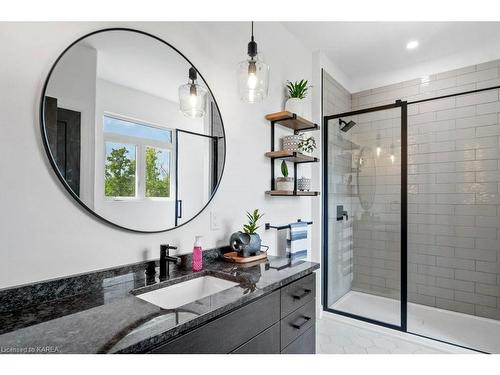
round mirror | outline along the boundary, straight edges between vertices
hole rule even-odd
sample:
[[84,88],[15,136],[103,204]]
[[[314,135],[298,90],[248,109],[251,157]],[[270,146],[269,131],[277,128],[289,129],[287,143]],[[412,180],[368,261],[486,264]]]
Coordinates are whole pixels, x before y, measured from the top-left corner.
[[51,164],[59,179],[75,200],[100,219],[125,229],[142,232],[156,232],[165,231],[186,223],[199,214],[214,196],[222,176],[225,159],[225,140],[223,123],[217,104],[207,83],[188,59],[172,46],[158,38],[140,31],[125,29],[108,29],[95,32],[80,38],[64,51],[53,66],[46,81],[41,100],[41,128],[43,141]]

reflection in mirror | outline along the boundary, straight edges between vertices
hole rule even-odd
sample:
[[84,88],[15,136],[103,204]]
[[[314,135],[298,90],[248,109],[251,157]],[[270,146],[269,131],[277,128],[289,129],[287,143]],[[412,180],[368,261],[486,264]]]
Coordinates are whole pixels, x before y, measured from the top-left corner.
[[[185,57],[172,47],[152,36],[132,30],[113,29],[94,33],[77,41],[57,61],[47,81],[43,97],[43,112],[42,125],[44,140],[53,166],[64,185],[80,203],[96,215],[118,226],[133,230],[148,232],[167,230],[189,221],[206,206],[214,194],[221,178],[225,159],[225,144],[223,124],[217,105],[206,83]],[[186,86],[190,96],[185,100]]]

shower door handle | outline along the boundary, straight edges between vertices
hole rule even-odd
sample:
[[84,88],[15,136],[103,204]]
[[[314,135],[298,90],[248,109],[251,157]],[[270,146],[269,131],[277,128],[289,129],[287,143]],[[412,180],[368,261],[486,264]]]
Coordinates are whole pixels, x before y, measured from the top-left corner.
[[347,222],[348,220],[348,212],[343,209],[343,205],[338,205],[337,208],[337,221],[343,221],[345,216],[346,220]]

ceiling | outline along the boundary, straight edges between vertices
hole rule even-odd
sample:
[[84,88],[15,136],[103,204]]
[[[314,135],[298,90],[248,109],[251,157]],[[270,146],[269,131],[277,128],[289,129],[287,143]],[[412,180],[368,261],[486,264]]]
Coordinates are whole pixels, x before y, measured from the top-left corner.
[[[465,66],[500,58],[500,22],[283,22],[284,26],[307,47],[314,51],[323,51],[326,56],[344,75],[342,84],[352,92],[381,86]],[[419,47],[413,50],[406,50],[406,44],[412,40],[419,40]]]
[[155,39],[139,33],[118,30],[109,32],[95,34],[85,39],[82,43],[97,50],[97,77],[101,79],[144,92],[149,94],[178,103],[178,90],[179,86],[188,82],[188,70],[190,65],[182,56],[169,46]]

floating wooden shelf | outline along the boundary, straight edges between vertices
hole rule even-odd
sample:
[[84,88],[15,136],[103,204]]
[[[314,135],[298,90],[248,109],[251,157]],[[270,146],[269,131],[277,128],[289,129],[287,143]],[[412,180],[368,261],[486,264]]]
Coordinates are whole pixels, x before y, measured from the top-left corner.
[[265,116],[266,120],[294,130],[295,131],[302,131],[315,130],[320,129],[318,125],[295,114],[287,111],[282,111],[280,112],[272,113]]
[[266,191],[266,195],[267,194],[271,196],[317,196],[321,193],[314,191],[294,191],[276,190],[272,190],[270,191]]
[[302,154],[298,152],[291,151],[285,150],[276,151],[266,152],[265,155],[266,156],[273,159],[282,159],[291,162],[297,163],[301,163],[318,162],[319,160],[318,158]]
[[[271,174],[271,190],[265,192],[271,196],[317,196],[320,192],[312,191],[298,191],[297,174],[297,168],[298,164],[316,162],[320,160],[314,157],[305,155],[299,152],[289,151],[285,150],[275,151],[275,126],[277,124],[292,130],[297,134],[303,131],[319,130],[318,125],[295,114],[287,111],[281,111],[264,116],[270,122],[271,138],[271,151],[264,154],[270,158]],[[290,191],[279,190],[275,190],[276,185],[275,180],[275,161],[278,159],[285,160],[293,163],[294,190]]]

